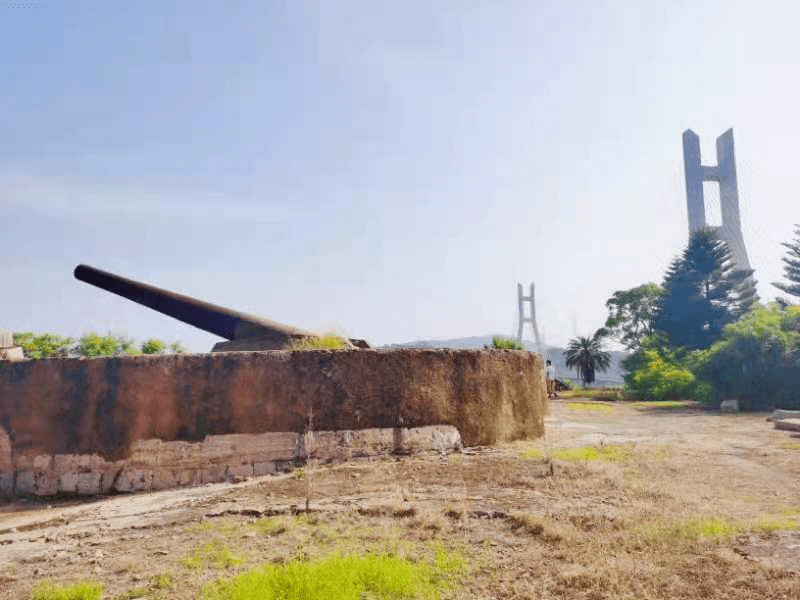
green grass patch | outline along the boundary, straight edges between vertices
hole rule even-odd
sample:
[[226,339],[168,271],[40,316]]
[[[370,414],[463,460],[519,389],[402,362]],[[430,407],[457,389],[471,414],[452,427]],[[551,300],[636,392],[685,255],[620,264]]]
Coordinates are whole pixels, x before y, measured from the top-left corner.
[[[587,446],[571,448],[563,448],[553,449],[550,453],[550,458],[566,461],[593,461],[622,462],[631,458],[633,453],[631,448],[626,445],[601,445],[597,446]],[[547,458],[545,454],[541,449],[529,449],[520,454],[521,458],[534,460]]]
[[312,561],[293,561],[283,565],[263,565],[231,579],[216,582],[204,588],[204,597],[208,600],[300,600],[311,599],[360,600],[366,598],[377,600],[423,599],[434,600],[440,598],[440,591],[452,588],[464,568],[463,560],[457,555],[439,549],[433,563],[417,562],[388,555],[369,554],[365,556],[345,555],[336,555]]
[[184,567],[195,570],[199,570],[205,567],[211,567],[219,569],[223,569],[237,566],[243,562],[243,558],[233,552],[226,546],[213,543],[206,543],[195,550],[180,561]]
[[796,450],[800,450],[800,442],[782,442],[780,445],[782,449]]
[[630,405],[640,410],[665,410],[676,410],[693,408],[697,408],[700,404],[698,402],[690,400],[665,400],[661,401],[641,401],[631,402]]
[[603,445],[599,446],[589,446],[557,449],[552,452],[552,457],[556,459],[567,461],[594,461],[621,462],[628,459],[631,455],[631,450],[628,446],[614,445]]
[[32,591],[32,596],[33,600],[100,600],[103,593],[103,585],[97,582],[83,581],[67,585],[59,584],[52,582],[47,581],[37,584]]
[[568,408],[574,410],[607,413],[605,414],[614,412],[614,407],[605,404],[584,402],[571,402],[567,404]]
[[725,541],[739,534],[757,532],[766,533],[776,531],[794,530],[800,528],[800,518],[786,515],[781,517],[765,517],[750,521],[735,521],[722,519],[714,517],[704,517],[682,520],[672,523],[652,523],[641,526],[639,531],[651,540],[666,541],[682,540],[695,541]]
[[610,401],[619,401],[625,399],[624,390],[620,388],[584,388],[576,387],[572,389],[557,392],[559,398],[567,399],[576,398],[581,398]]

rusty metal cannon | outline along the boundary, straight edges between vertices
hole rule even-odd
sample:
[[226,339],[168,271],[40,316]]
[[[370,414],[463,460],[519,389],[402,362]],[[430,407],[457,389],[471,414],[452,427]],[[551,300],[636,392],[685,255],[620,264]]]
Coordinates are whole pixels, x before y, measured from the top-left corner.
[[[77,279],[128,299],[193,326],[229,340],[215,344],[211,352],[284,349],[299,340],[320,337],[314,333],[229,309],[100,270],[86,265],[78,265],[73,272]],[[363,340],[352,339],[348,341],[353,347],[369,348],[369,344]]]

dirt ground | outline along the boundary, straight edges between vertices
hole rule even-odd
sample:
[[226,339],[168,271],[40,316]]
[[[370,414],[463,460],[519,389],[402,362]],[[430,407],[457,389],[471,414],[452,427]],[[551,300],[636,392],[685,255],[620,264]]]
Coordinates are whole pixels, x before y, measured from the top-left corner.
[[[0,598],[33,598],[32,589],[37,582],[101,581],[105,598],[198,598],[207,583],[245,571],[263,563],[282,564],[292,560],[312,560],[335,553],[387,552],[415,560],[426,560],[440,547],[461,555],[466,565],[455,588],[443,591],[443,598],[716,599],[800,599],[800,435],[775,430],[764,414],[712,414],[692,406],[653,406],[573,400],[552,400],[544,439],[487,448],[468,448],[462,454],[379,458],[329,466],[313,465],[295,473],[180,490],[77,501],[21,502],[0,506]],[[311,512],[302,515],[308,498]]]

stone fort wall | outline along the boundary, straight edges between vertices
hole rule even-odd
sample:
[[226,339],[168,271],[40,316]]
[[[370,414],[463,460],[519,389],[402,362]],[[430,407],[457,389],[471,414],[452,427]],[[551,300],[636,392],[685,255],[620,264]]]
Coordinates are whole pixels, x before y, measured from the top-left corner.
[[0,362],[0,495],[106,492],[161,488],[223,480],[234,474],[246,475],[272,472],[282,464],[302,459],[310,428],[338,458],[343,456],[342,445],[371,446],[395,451],[410,440],[428,440],[420,445],[484,445],[543,435],[546,404],[543,360],[536,354],[515,351],[447,350],[277,351]]

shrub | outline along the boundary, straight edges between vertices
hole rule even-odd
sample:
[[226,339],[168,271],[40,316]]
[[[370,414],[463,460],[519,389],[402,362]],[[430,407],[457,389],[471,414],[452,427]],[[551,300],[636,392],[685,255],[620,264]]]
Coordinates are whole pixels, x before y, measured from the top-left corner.
[[784,312],[777,306],[767,307],[758,307],[737,322],[726,326],[724,339],[713,345],[697,364],[696,372],[698,377],[713,388],[716,401],[727,398],[737,398],[742,409],[800,408],[800,334],[795,329],[797,319],[800,314],[800,307],[791,307]]
[[498,349],[524,350],[525,349],[521,342],[517,340],[495,336],[493,339],[493,348]]
[[665,356],[654,349],[643,349],[637,358],[638,368],[631,373],[628,382],[628,391],[634,396],[643,400],[654,400],[658,401],[683,399],[689,396],[695,382],[695,378],[691,371],[680,364],[669,356]]

